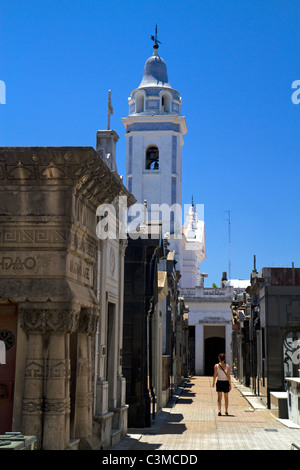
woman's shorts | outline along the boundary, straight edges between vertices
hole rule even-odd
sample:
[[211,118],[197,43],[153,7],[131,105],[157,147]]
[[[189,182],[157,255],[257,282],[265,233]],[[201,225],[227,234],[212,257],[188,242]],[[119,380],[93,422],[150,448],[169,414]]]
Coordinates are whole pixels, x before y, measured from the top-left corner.
[[219,380],[218,380],[216,384],[216,390],[217,392],[221,392],[228,393],[229,391],[229,381],[223,380],[225,381]]

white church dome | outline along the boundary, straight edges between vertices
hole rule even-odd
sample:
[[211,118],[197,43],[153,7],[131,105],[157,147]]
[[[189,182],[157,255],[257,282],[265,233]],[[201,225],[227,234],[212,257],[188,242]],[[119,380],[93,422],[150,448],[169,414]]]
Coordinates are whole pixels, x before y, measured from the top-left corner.
[[141,82],[138,88],[151,87],[156,86],[161,87],[172,88],[168,80],[167,68],[165,62],[158,54],[155,49],[153,55],[149,57],[145,64],[144,68],[143,77]]

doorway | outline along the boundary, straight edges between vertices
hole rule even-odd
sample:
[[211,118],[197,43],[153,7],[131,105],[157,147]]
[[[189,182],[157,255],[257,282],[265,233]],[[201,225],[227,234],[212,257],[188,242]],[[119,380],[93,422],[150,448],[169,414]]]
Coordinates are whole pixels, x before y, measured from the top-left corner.
[[0,304],[0,340],[5,346],[5,359],[1,360],[0,369],[0,434],[4,434],[6,432],[12,431],[13,403],[14,395],[15,371],[16,358],[17,322],[17,306],[13,304]]
[[225,352],[225,338],[219,337],[210,337],[205,339],[205,375],[208,376],[213,376],[214,372],[214,366],[218,361],[218,354],[224,352]]

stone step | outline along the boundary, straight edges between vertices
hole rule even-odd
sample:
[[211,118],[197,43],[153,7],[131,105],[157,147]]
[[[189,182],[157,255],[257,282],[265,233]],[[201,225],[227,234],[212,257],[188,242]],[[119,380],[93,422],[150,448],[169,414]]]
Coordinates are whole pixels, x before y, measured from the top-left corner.
[[121,429],[112,429],[111,432],[111,445],[112,447],[118,443],[120,442],[121,438]]

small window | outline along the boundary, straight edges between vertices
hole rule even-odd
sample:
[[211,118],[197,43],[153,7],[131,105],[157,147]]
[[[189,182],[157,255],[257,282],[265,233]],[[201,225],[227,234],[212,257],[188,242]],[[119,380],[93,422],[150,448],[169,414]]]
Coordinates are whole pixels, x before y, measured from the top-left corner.
[[146,152],[146,166],[145,164],[146,169],[157,170],[159,169],[159,152],[157,147],[153,146],[151,147],[149,147]]
[[136,96],[136,112],[139,113],[143,112],[144,110],[144,95],[141,93]]

